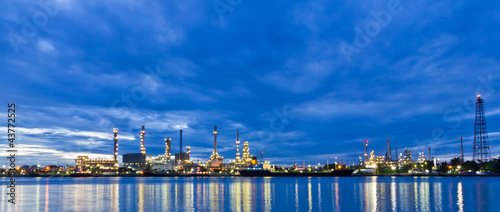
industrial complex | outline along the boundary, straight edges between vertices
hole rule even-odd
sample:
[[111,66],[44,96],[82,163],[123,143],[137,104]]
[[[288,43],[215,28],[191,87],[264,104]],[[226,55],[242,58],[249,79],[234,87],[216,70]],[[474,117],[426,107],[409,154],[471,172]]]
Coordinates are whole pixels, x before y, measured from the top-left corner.
[[[199,161],[195,162],[190,159],[190,148],[188,145],[185,152],[183,151],[182,128],[179,132],[179,140],[180,152],[173,154],[171,153],[172,138],[165,138],[165,152],[163,155],[153,156],[147,154],[145,142],[146,138],[146,130],[144,125],[140,133],[140,153],[123,153],[123,164],[121,167],[118,160],[118,128],[113,128],[114,138],[114,158],[106,159],[91,159],[87,156],[78,156],[76,160],[76,173],[95,173],[97,169],[101,173],[106,173],[111,174],[119,171],[120,169],[132,172],[137,172],[155,174],[164,174],[166,175],[176,173],[198,174],[219,173],[233,173],[238,170],[243,169],[246,167],[258,165],[257,158],[250,154],[249,145],[248,140],[243,143],[242,157],[240,157],[240,150],[239,131],[236,131],[236,158],[229,163],[224,163],[224,158],[217,153],[217,126],[214,126],[213,134],[214,138],[214,146],[212,154],[208,160],[204,162]],[[261,161],[260,165],[266,169],[271,169],[269,162]]]
[[[268,161],[258,161],[256,157],[250,154],[249,145],[248,141],[243,142],[243,148],[240,155],[240,146],[239,131],[236,131],[236,148],[235,159],[228,163],[224,163],[224,159],[217,151],[217,126],[214,126],[213,132],[213,152],[207,160],[195,162],[190,159],[190,148],[188,145],[183,152],[182,128],[179,132],[179,141],[180,151],[174,154],[171,152],[172,138],[165,138],[165,152],[163,155],[153,156],[147,154],[145,142],[146,138],[146,130],[144,125],[140,133],[140,153],[124,153],[121,167],[118,160],[118,128],[113,128],[114,138],[114,157],[109,159],[91,159],[87,156],[78,156],[75,161],[76,163],[75,169],[77,173],[94,173],[96,169],[105,173],[111,173],[121,171],[161,174],[185,173],[192,174],[224,173],[229,174],[237,174],[240,170],[259,167],[259,169],[276,171],[277,170],[327,170],[333,170],[341,168],[357,167],[357,173],[373,173],[384,168],[391,170],[398,170],[404,167],[410,172],[420,172],[431,173],[439,168],[439,161],[435,158],[431,156],[431,148],[429,147],[427,153],[419,151],[418,155],[412,155],[412,150],[405,148],[398,154],[398,149],[391,150],[391,140],[387,139],[387,150],[384,155],[376,155],[374,151],[368,152],[368,141],[364,140],[364,157],[359,156],[359,162],[351,165],[342,163],[326,164],[325,167],[310,166],[306,167],[305,162],[302,167],[295,164],[289,168],[271,166]],[[479,162],[489,161],[491,158],[484,111],[483,100],[478,94],[476,104],[476,113],[474,137],[473,160]],[[461,149],[460,160],[463,164],[463,147],[461,138]]]
[[191,146],[183,146],[183,130],[179,129],[179,152],[172,152],[172,143],[178,143],[171,138],[164,138],[165,146],[164,154],[153,156],[147,153],[146,142],[146,127],[142,126],[140,133],[140,142],[137,146],[137,152],[123,153],[121,164],[119,160],[119,128],[113,128],[113,155],[108,158],[91,158],[85,154],[75,157],[75,166],[60,167],[55,165],[44,167],[39,165],[17,167],[19,174],[30,173],[35,176],[46,175],[74,174],[79,175],[124,175],[122,174],[167,176],[176,175],[239,175],[244,173],[253,176],[276,176],[287,175],[282,173],[294,173],[294,176],[300,173],[326,172],[344,175],[351,172],[338,173],[342,170],[353,170],[354,174],[379,174],[383,173],[396,174],[426,174],[430,175],[436,173],[471,173],[477,170],[496,170],[500,159],[492,159],[491,157],[483,99],[478,95],[476,101],[476,106],[474,130],[474,142],[472,154],[473,161],[464,161],[463,137],[457,138],[457,147],[459,141],[461,149],[457,148],[457,157],[449,162],[442,161],[432,156],[430,147],[424,152],[413,153],[410,148],[401,148],[398,154],[398,148],[391,149],[391,145],[396,146],[394,142],[389,139],[385,140],[387,149],[384,154],[376,154],[374,150],[369,151],[369,140],[363,140],[364,152],[360,154],[359,161],[350,164],[341,162],[328,163],[328,156],[324,165],[316,165],[296,164],[286,167],[271,165],[269,161],[258,160],[256,156],[250,154],[250,141],[244,141],[241,150],[239,130],[235,132],[235,159],[225,159],[219,154],[217,141],[218,131],[216,124],[212,130],[213,138],[213,150],[210,156],[204,160],[193,161],[191,157]]

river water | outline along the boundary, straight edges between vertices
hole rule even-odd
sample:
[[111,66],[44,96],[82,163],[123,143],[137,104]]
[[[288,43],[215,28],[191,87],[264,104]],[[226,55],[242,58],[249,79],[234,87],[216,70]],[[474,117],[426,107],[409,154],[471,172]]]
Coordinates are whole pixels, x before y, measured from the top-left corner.
[[257,178],[235,177],[136,177],[103,177],[99,178],[16,178],[16,205],[8,203],[7,188],[9,178],[0,178],[2,198],[0,204],[0,211],[198,211],[500,211],[500,177],[310,177],[275,177]]

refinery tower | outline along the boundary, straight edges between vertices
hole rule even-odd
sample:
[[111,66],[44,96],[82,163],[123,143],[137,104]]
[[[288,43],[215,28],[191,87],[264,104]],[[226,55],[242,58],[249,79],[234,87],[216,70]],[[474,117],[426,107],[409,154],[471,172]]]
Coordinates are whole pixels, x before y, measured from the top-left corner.
[[477,95],[476,107],[475,120],[474,137],[473,160],[479,162],[485,162],[490,160],[490,149],[488,136],[485,116],[484,107],[483,103],[485,102],[481,99],[481,95]]

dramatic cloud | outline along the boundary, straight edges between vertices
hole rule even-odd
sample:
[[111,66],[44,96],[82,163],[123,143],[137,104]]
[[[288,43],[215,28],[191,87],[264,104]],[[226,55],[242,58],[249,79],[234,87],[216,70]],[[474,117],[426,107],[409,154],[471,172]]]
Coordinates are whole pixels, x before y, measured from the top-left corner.
[[[265,159],[277,164],[326,163],[326,156],[345,163],[355,163],[364,152],[364,139],[369,140],[369,150],[378,155],[385,155],[387,139],[391,139],[391,147],[401,150],[408,147],[417,155],[431,147],[433,157],[448,159],[459,155],[459,137],[464,136],[465,157],[472,157],[475,97],[478,93],[484,96],[492,156],[500,156],[500,122],[496,119],[500,113],[500,53],[499,2],[449,1],[401,1],[396,11],[388,7],[389,1],[247,1],[222,14],[214,8],[212,1],[96,1],[46,0],[42,5],[24,0],[3,5],[0,9],[1,45],[0,58],[1,98],[5,105],[0,116],[6,119],[6,102],[16,102],[16,122],[20,160],[26,164],[66,162],[71,164],[76,155],[83,154],[95,157],[111,157],[113,149],[113,128],[119,128],[119,153],[139,152],[139,138],[141,126],[146,126],[146,146],[148,154],[157,155],[164,153],[164,138],[173,138],[173,152],[179,152],[179,130],[183,129],[183,144],[190,147],[195,160],[207,160],[213,149],[213,126],[217,124],[219,131],[218,143],[220,154],[230,161],[235,157],[236,130],[240,130],[240,141],[249,141],[251,154],[258,156],[263,152]],[[379,17],[384,11],[391,12],[390,20]],[[4,125],[0,129],[5,137],[6,130]]]

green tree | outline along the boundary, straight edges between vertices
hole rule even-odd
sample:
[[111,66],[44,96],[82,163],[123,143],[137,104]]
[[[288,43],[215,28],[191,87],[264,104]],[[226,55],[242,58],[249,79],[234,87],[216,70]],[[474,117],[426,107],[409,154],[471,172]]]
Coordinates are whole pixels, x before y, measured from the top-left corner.
[[474,161],[467,161],[463,163],[463,167],[462,165],[464,171],[469,171],[469,170],[473,172],[478,171],[480,168],[479,164],[478,164]]
[[448,169],[448,164],[445,160],[445,162],[443,162],[438,165],[438,173],[447,173]]
[[500,157],[499,158],[491,159],[493,160],[489,163],[493,164],[491,165],[494,172],[500,173]]
[[412,169],[411,165],[404,165],[404,166],[397,169],[397,173],[407,173]]
[[460,165],[460,161],[461,161],[459,157],[458,157],[451,159],[450,164],[450,165],[454,167],[455,167],[459,165]]
[[426,170],[429,170],[427,171],[432,172],[432,168],[434,167],[434,162],[432,161],[425,161],[424,165]]
[[394,171],[388,166],[378,166],[376,171],[377,171],[378,174],[392,174],[396,172]]

